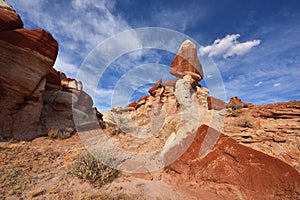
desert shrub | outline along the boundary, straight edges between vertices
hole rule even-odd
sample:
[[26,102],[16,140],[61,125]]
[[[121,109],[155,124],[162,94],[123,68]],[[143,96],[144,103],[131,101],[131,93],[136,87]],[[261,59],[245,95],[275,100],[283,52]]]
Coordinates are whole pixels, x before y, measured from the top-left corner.
[[119,171],[110,167],[105,165],[92,156],[91,154],[85,151],[77,156],[77,158],[74,162],[71,167],[71,174],[85,181],[87,181],[94,186],[100,187],[114,180],[119,175]]
[[238,121],[238,126],[246,128],[252,128],[253,126],[253,122],[247,118],[243,118]]
[[242,112],[241,109],[232,109],[230,113],[230,115],[234,117],[238,117],[241,113]]
[[72,128],[71,127],[67,128],[62,128],[64,129],[56,128],[50,128],[48,132],[48,136],[51,138],[56,139],[60,139],[60,140],[68,138],[72,136],[72,134],[76,131]]
[[121,127],[119,127],[115,124],[110,123],[106,123],[105,128],[107,132],[113,136],[118,136],[120,134],[126,134],[119,128]]
[[[1,193],[5,196],[10,195],[21,194],[27,187],[30,182],[30,178],[25,175],[24,174],[22,170],[18,168],[10,168],[0,172],[0,188],[4,189],[3,190],[0,194],[1,197]],[[6,190],[6,192],[3,191]]]

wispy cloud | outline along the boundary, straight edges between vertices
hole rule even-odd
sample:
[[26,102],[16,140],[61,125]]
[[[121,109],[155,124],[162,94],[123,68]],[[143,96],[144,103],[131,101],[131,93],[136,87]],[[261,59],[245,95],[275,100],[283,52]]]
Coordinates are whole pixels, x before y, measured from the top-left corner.
[[21,16],[25,24],[28,28],[40,28],[48,30],[58,41],[60,50],[59,53],[58,60],[55,65],[57,69],[66,71],[68,75],[72,75],[76,73],[76,69],[92,49],[106,38],[110,37],[119,32],[130,28],[125,20],[118,16],[111,13],[110,8],[114,7],[114,1],[108,0],[101,1],[93,0],[87,0],[83,1],[79,0],[63,1],[59,3],[43,0],[36,0],[24,1],[10,0],[10,2]]
[[273,85],[275,88],[280,86],[282,84],[278,83],[274,83]]
[[224,38],[220,39],[216,39],[212,45],[205,46],[201,46],[199,50],[202,56],[207,55],[210,57],[215,56],[222,56],[225,58],[236,55],[243,55],[246,53],[255,46],[259,45],[261,41],[259,40],[255,40],[243,42],[242,43],[236,40],[241,36],[238,34],[233,34],[231,35],[226,35]]
[[258,87],[264,83],[261,81],[260,81],[255,84],[253,85],[256,87]]

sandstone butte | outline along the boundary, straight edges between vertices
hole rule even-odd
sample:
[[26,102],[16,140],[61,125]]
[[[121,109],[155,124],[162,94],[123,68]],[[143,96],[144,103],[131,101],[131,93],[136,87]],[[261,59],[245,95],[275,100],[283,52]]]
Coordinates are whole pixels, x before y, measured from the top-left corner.
[[[142,185],[143,189],[140,195],[150,199],[164,198],[169,199],[299,199],[300,191],[300,175],[296,164],[280,156],[284,153],[298,159],[298,153],[285,151],[278,154],[265,150],[259,146],[242,144],[255,140],[254,135],[244,135],[250,128],[232,130],[232,121],[226,121],[225,125],[230,124],[229,128],[222,126],[227,109],[240,109],[241,113],[248,113],[246,109],[250,109],[251,117],[261,117],[281,120],[286,119],[297,120],[295,126],[287,127],[297,137],[299,125],[299,101],[278,106],[282,110],[266,107],[259,107],[244,103],[237,97],[232,98],[228,104],[218,99],[208,96],[209,91],[198,83],[204,77],[201,64],[198,58],[195,44],[188,40],[183,42],[170,67],[170,72],[177,78],[163,82],[160,78],[149,91],[150,95],[142,97],[139,101],[130,103],[126,108],[118,107],[101,114],[93,106],[93,100],[83,89],[83,84],[79,81],[69,78],[62,72],[57,71],[53,67],[58,51],[58,44],[51,34],[43,30],[28,30],[23,28],[23,24],[18,14],[4,1],[0,0],[0,71],[1,110],[0,117],[0,139],[5,141],[10,139],[19,140],[34,140],[27,143],[15,143],[22,148],[26,145],[37,144],[48,139],[35,139],[57,129],[67,134],[72,134],[76,131],[73,119],[75,113],[83,127],[82,135],[86,137],[105,132],[107,138],[118,142],[121,148],[128,151],[142,153],[162,149],[161,155],[166,166],[160,170],[154,172],[150,170],[143,173],[132,172],[110,183],[101,189],[93,188],[86,190],[89,186],[73,181],[74,187],[69,184],[61,184],[67,178],[45,179],[42,185],[58,185],[63,192],[42,192],[35,194],[42,198],[58,199],[63,197],[70,199],[79,198],[74,194],[80,190],[96,193],[104,192],[112,194],[117,186],[122,185],[122,190],[133,193]],[[62,141],[50,141],[51,145],[62,144],[58,149],[69,148],[62,155],[58,151],[56,157],[51,156],[44,165],[52,165],[56,158],[63,157],[74,150],[73,145],[78,148],[76,152],[81,148],[79,139]],[[33,194],[25,191],[17,194],[7,192],[1,188],[0,192],[3,196],[10,195],[14,198],[33,198]],[[14,155],[13,159],[26,156],[26,150],[30,151],[29,161],[35,163],[41,158],[33,157],[29,146],[24,152]],[[150,139],[134,138],[133,134],[145,135],[149,134],[149,129],[154,137]],[[0,157],[7,159],[11,155],[1,148]],[[130,165],[130,160],[123,159],[120,166],[140,167]],[[277,137],[268,142],[279,143],[285,141]],[[151,161],[146,159],[144,162],[146,170]],[[34,151],[44,150],[42,143]],[[121,134],[111,134],[114,128]],[[66,177],[62,170],[56,173]],[[222,133],[226,129],[231,137]],[[65,164],[58,159],[60,163],[53,168]],[[7,151],[14,151],[10,145]],[[0,170],[7,170],[2,164]],[[290,146],[281,148],[289,148],[294,144],[289,142]],[[258,129],[255,136],[260,137]],[[76,158],[66,157],[68,161]],[[133,184],[139,181],[139,186]],[[34,184],[31,189],[38,186]],[[283,128],[278,127],[278,132]],[[71,145],[66,143],[71,140]],[[265,125],[261,123],[258,127]],[[110,156],[114,156],[113,151]]]
[[59,128],[64,132],[74,132],[75,130],[73,119],[72,105],[84,119],[93,116],[93,102],[90,96],[83,91],[81,82],[74,80],[70,81],[63,73],[56,71],[53,67],[58,51],[58,45],[55,39],[47,31],[41,30],[29,30],[25,29],[19,15],[8,5],[1,0],[0,15],[0,47],[1,51],[0,64],[1,73],[0,76],[0,87],[1,95],[0,104],[1,108],[0,119],[0,140],[12,139],[21,140],[29,140],[45,135],[53,129]]

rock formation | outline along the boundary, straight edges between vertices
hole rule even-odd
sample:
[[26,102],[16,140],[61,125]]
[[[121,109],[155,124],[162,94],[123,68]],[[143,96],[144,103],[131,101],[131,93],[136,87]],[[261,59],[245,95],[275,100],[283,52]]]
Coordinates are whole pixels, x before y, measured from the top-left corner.
[[[229,199],[273,199],[277,198],[284,199],[297,199],[300,189],[300,174],[294,168],[275,158],[239,144],[231,138],[222,134],[220,135],[218,140],[212,151],[204,157],[200,159],[201,152],[205,146],[205,137],[213,137],[220,134],[206,125],[201,125],[195,132],[184,139],[181,143],[188,143],[184,140],[192,141],[191,145],[183,155],[165,169],[163,177],[168,183],[176,185],[179,189],[196,196],[201,199],[218,199],[222,198]],[[212,191],[212,187],[217,189],[217,194]],[[180,146],[175,146],[173,150],[180,149]],[[166,158],[170,157],[167,153]]]
[[[1,108],[0,119],[0,140],[6,139],[29,140],[49,133],[70,135],[76,128],[82,131],[80,137],[70,143],[64,142],[57,144],[55,140],[49,140],[46,144],[41,142],[46,138],[40,138],[31,142],[14,145],[6,143],[1,144],[0,155],[4,163],[1,176],[10,177],[0,179],[5,181],[27,171],[40,173],[39,167],[42,151],[49,155],[41,164],[51,164],[56,167],[62,163],[61,156],[70,161],[69,152],[73,150],[80,151],[87,142],[102,160],[107,158],[109,163],[128,173],[126,184],[120,184],[128,190],[146,185],[153,190],[154,181],[169,191],[170,199],[298,199],[300,192],[299,114],[300,106],[298,100],[274,105],[256,106],[244,103],[237,97],[232,97],[225,111],[226,103],[208,95],[209,91],[198,83],[203,77],[202,67],[197,55],[196,45],[188,40],[182,44],[170,67],[170,72],[177,78],[163,82],[161,78],[149,90],[149,96],[144,96],[124,108],[118,107],[102,114],[93,107],[93,100],[83,89],[82,83],[52,68],[57,55],[58,45],[50,33],[42,30],[24,30],[22,20],[9,5],[0,0],[0,47],[1,51],[0,62],[0,104]],[[55,198],[70,198],[69,187],[67,193],[55,194],[46,193],[43,185],[40,191],[26,195],[10,193],[10,185],[0,183],[7,189],[0,191],[0,195],[10,194],[17,198],[31,198],[35,196]],[[36,177],[40,183],[51,180],[51,186],[60,177],[39,179],[48,172],[48,168]],[[140,186],[132,187],[131,182],[136,177],[145,179]],[[232,124],[237,122],[237,115],[248,117],[237,127]],[[6,175],[6,170],[16,167],[22,170]],[[46,145],[59,149],[49,153],[49,149],[37,148]],[[111,147],[118,144],[118,149],[107,154],[107,146]],[[20,160],[30,160],[30,166],[25,163],[19,164]],[[31,186],[36,187],[35,179],[30,179]],[[7,157],[14,162],[7,167]],[[223,124],[226,113],[228,117],[224,129]],[[260,118],[252,123],[249,119]],[[227,114],[236,111],[236,116]],[[67,184],[58,185],[65,189]],[[30,144],[41,145],[32,148]],[[138,160],[134,160],[135,155],[140,156]],[[225,131],[230,137],[220,132]],[[72,145],[72,150],[65,149]],[[74,183],[79,187],[84,184]],[[63,174],[62,170],[58,170],[59,174]],[[111,188],[115,188],[112,182]],[[89,190],[98,191],[94,188]]]
[[13,9],[13,8],[4,2],[3,1],[0,5],[0,14],[1,12],[0,19],[0,31],[5,31],[12,30],[16,29],[23,28],[23,22],[22,22],[20,17]]
[[[236,109],[237,115],[231,115],[230,110],[227,114],[224,127],[224,132],[228,135],[242,144],[277,158],[292,166],[300,172],[300,151],[299,140],[300,128],[299,124],[300,110],[300,101],[289,101],[291,102],[278,103],[263,105],[254,105],[250,107],[237,110]],[[246,126],[240,126],[247,122]]]
[[0,105],[1,109],[0,118],[0,139],[6,139],[29,140],[42,135],[46,135],[51,128],[66,128],[69,130],[75,130],[73,119],[72,110],[72,103],[77,110],[86,118],[93,113],[93,102],[89,95],[82,91],[82,83],[75,80],[70,81],[64,74],[56,71],[53,67],[58,51],[58,45],[55,39],[47,31],[41,30],[28,30],[23,28],[23,24],[18,14],[7,4],[1,0],[0,11],[0,47],[1,51],[0,64],[0,88],[1,94]]
[[[115,125],[121,129],[113,129],[114,135],[110,136],[118,141],[119,147],[129,152],[136,152],[140,153],[151,152],[162,149],[161,154],[165,167],[162,171],[151,173],[150,167],[153,163],[150,158],[146,158],[140,163],[124,159],[120,165],[123,170],[137,170],[134,176],[148,180],[156,179],[161,176],[163,181],[175,186],[180,191],[199,199],[250,199],[255,198],[260,199],[287,198],[296,199],[300,189],[300,175],[298,171],[281,160],[242,145],[233,139],[221,133],[223,126],[226,107],[233,109],[252,108],[252,105],[243,103],[238,97],[232,98],[228,106],[221,100],[208,96],[208,90],[197,83],[199,79],[194,74],[194,69],[187,68],[185,64],[181,65],[176,55],[170,70],[171,73],[177,61],[176,70],[183,73],[175,73],[176,79],[164,81],[158,80],[149,91],[150,95],[142,97],[139,101],[129,104],[126,109],[116,108],[109,112],[104,113],[104,120]],[[296,116],[284,110],[281,116]],[[194,52],[185,46],[185,52]],[[263,114],[269,116],[274,116],[274,114]],[[149,131],[153,137],[149,139]],[[268,113],[278,113],[273,110]],[[193,45],[188,45],[193,49]],[[287,175],[282,178],[282,174]]]
[[177,77],[181,78],[186,75],[192,75],[197,82],[203,79],[203,73],[202,66],[198,58],[197,53],[196,45],[189,40],[185,40],[182,44],[178,52],[171,65],[170,69],[170,73],[176,76]]
[[241,99],[236,96],[232,97],[231,97],[229,102],[227,106],[229,108],[236,109],[248,107],[252,106],[252,104],[246,103],[244,103]]

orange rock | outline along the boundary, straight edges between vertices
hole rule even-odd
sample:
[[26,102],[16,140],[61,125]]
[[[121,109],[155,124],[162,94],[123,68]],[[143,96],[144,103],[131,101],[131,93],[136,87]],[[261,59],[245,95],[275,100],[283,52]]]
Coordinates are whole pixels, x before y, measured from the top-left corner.
[[162,79],[161,77],[149,90],[148,92],[153,96],[155,96],[155,92],[160,86],[161,88]]
[[137,104],[137,102],[135,101],[131,103],[126,106],[128,109],[128,107],[132,107],[135,108]]
[[242,108],[247,107],[245,103],[244,102],[243,103],[241,99],[236,96],[232,97],[231,96],[229,103],[227,105],[228,108]]
[[1,32],[0,33],[0,40],[19,47],[22,48],[31,50],[37,52],[42,55],[49,58],[53,61],[52,65],[53,65],[58,53],[58,44],[56,40],[54,39],[50,33],[44,30],[34,29],[36,30],[19,29],[14,30]]

